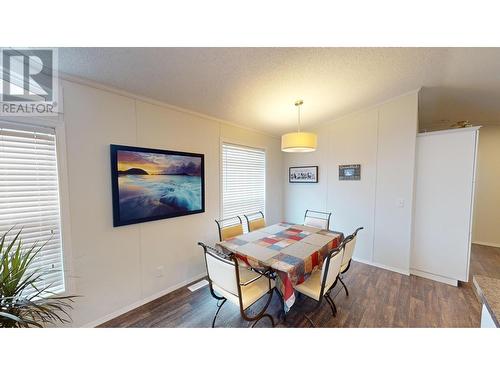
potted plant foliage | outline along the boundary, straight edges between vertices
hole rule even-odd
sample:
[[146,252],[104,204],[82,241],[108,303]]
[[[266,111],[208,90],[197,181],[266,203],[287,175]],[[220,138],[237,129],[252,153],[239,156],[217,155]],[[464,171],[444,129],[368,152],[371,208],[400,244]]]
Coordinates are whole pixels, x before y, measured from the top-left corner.
[[67,323],[71,320],[67,310],[71,308],[74,296],[60,296],[50,292],[51,284],[47,285],[43,282],[44,276],[55,271],[51,269],[36,268],[30,267],[37,255],[43,247],[36,244],[24,250],[21,238],[21,230],[11,240],[7,242],[8,231],[0,239],[0,327],[43,327],[60,323]]

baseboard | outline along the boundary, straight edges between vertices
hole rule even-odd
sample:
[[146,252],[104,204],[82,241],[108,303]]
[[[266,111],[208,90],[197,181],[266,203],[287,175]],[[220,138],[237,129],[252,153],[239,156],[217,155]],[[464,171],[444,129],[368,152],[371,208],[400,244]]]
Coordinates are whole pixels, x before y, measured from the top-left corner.
[[487,242],[479,241],[472,241],[473,244],[481,245],[485,246],[494,247],[500,248],[500,244],[496,243]]
[[409,276],[410,274],[409,270],[402,269],[395,267],[385,265],[374,262],[370,262],[370,261],[353,257],[352,259],[355,261],[369,265],[387,270]]
[[458,285],[458,280],[426,272],[414,269],[411,269],[411,274],[425,278],[440,282],[457,287]]
[[106,322],[119,316],[143,305],[154,300],[172,292],[206,276],[206,271],[200,274],[186,280],[171,287],[161,291],[141,300],[120,309],[101,318],[95,320],[82,326],[84,328],[93,328],[98,326]]

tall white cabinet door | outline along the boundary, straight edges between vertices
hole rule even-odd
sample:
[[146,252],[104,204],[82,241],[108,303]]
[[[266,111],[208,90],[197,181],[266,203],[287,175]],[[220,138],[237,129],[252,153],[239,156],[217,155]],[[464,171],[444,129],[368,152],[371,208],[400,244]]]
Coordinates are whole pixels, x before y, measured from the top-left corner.
[[419,134],[417,138],[416,177],[413,244],[411,256],[411,269],[417,274],[426,273],[438,278],[467,281],[471,239],[472,215],[478,127]]

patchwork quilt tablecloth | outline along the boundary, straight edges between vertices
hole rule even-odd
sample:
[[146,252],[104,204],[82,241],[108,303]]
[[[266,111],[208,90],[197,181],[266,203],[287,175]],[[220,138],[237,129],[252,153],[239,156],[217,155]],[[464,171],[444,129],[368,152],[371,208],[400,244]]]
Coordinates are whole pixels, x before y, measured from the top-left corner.
[[251,267],[259,269],[271,268],[276,271],[277,276],[276,285],[284,300],[285,312],[289,310],[295,301],[294,286],[303,282],[317,269],[322,267],[323,260],[330,250],[336,248],[341,242],[343,238],[343,233],[329,231],[307,226],[285,223],[279,223],[217,243],[223,250],[231,252]]

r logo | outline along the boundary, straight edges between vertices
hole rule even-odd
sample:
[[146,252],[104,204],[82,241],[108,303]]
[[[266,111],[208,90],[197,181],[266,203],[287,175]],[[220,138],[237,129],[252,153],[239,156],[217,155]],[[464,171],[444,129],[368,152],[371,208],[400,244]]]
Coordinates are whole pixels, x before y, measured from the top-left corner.
[[53,75],[54,63],[54,53],[53,49],[2,49],[2,70],[3,74],[2,78],[3,82],[2,102],[49,102],[54,100],[54,79]]

